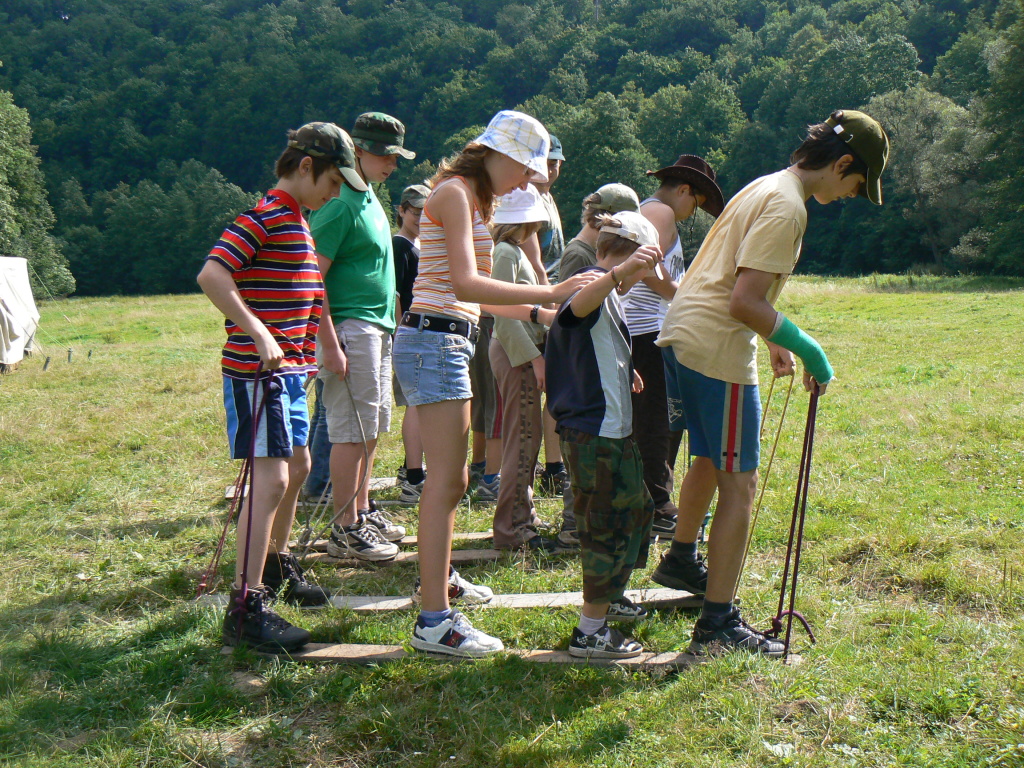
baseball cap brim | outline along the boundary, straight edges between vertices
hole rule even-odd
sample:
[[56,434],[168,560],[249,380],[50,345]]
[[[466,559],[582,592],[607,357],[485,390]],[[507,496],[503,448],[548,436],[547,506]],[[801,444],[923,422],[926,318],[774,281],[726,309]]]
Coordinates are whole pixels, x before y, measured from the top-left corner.
[[388,144],[381,142],[376,142],[358,138],[353,138],[354,145],[373,155],[382,156],[398,155],[409,160],[415,159],[416,153],[401,146],[394,144]]
[[338,164],[337,166],[345,181],[354,189],[359,192],[363,192],[367,191],[368,187],[366,183],[354,168]]
[[869,168],[865,183],[861,187],[859,191],[859,196],[867,198],[872,203],[876,205],[882,205],[883,201],[881,181],[881,171],[877,171]]

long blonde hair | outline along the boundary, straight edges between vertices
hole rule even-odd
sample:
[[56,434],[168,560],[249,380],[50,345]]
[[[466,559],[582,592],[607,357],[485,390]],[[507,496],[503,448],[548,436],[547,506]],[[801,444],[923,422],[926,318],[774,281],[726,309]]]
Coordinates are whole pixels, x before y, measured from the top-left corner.
[[477,206],[484,222],[489,222],[493,214],[495,202],[491,180],[484,164],[488,155],[495,150],[482,144],[470,141],[461,152],[441,160],[437,171],[430,181],[430,186],[433,188],[446,179],[457,176],[473,180],[475,184]]

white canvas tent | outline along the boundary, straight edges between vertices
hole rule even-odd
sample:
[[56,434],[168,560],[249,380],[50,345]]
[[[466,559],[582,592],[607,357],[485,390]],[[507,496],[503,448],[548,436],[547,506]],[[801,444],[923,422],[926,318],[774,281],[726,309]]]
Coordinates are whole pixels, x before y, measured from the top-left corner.
[[0,373],[6,373],[13,369],[26,355],[31,353],[40,317],[34,301],[28,274],[28,263],[26,259],[15,257],[0,257]]

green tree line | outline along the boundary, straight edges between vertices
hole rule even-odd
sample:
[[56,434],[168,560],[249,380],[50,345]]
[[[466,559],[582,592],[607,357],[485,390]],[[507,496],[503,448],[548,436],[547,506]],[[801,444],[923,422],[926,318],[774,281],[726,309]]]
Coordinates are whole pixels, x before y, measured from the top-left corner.
[[[865,108],[885,123],[894,144],[883,210],[857,202],[824,208],[812,202],[802,269],[835,275],[912,269],[1024,274],[1021,98],[1024,69],[1023,0],[551,0],[438,2],[431,0],[8,0],[0,14],[0,115],[27,111],[50,203],[36,194],[37,241],[23,240],[20,249],[48,248],[51,263],[66,258],[83,294],[193,291],[193,275],[222,225],[272,183],[271,168],[287,129],[318,118],[349,126],[360,111],[383,110],[404,120],[417,161],[403,164],[386,185],[393,200],[404,184],[420,180],[501,108],[519,107],[541,118],[562,141],[568,159],[553,191],[571,235],[582,198],[601,184],[616,180],[650,192],[646,171],[670,163],[681,153],[702,154],[715,166],[728,196],[758,175],[784,166],[807,124],[822,120],[835,108]],[[0,165],[0,207],[9,176]],[[24,130],[17,146],[32,147]]]

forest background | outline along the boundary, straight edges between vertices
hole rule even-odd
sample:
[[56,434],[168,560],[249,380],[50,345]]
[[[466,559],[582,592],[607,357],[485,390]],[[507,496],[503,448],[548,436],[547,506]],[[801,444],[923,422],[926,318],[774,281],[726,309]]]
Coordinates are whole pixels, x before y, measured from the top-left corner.
[[[824,208],[812,202],[801,271],[842,275],[911,271],[1024,275],[1024,99],[1024,16],[1021,0],[554,0],[436,2],[432,0],[5,0],[0,18],[0,254],[28,256],[37,287],[54,296],[193,292],[201,260],[226,222],[273,183],[272,166],[288,129],[311,120],[332,120],[347,129],[362,111],[381,110],[404,120],[417,161],[404,162],[378,193],[386,203],[431,173],[439,159],[463,146],[499,108],[519,108],[538,116],[563,141],[567,162],[553,191],[571,237],[582,197],[604,182],[627,182],[643,195],[654,187],[644,171],[672,163],[679,153],[702,154],[714,164],[727,197],[757,176],[785,166],[807,124],[821,121],[835,108],[864,108],[885,123],[894,146],[882,210],[861,201]],[[683,237],[691,252],[710,221],[702,220]]]

